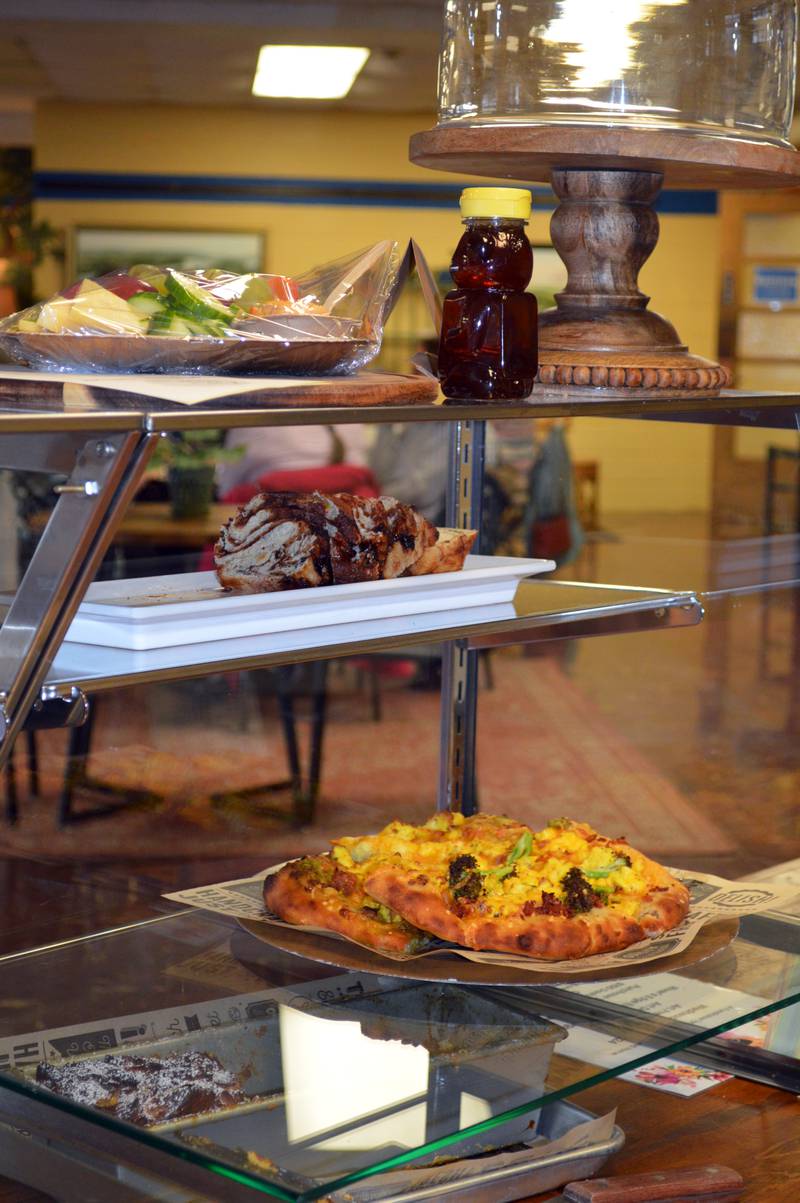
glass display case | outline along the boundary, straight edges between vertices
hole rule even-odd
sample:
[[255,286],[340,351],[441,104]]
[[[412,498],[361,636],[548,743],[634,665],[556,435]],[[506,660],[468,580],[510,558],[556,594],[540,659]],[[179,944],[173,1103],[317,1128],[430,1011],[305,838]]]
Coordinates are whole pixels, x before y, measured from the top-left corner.
[[793,104],[796,63],[796,7],[792,0],[709,0],[701,4],[685,0],[638,0],[603,10],[590,0],[531,0],[475,4],[472,0],[446,0],[439,78],[439,122],[485,123],[572,124],[689,132],[719,137],[751,139],[787,147]]
[[[498,974],[493,982],[456,968],[447,980],[427,980],[424,969],[402,978],[391,966],[366,972],[285,951],[235,918],[178,906],[160,897],[169,884],[153,882],[127,900],[135,915],[123,923],[112,904],[105,923],[48,938],[31,916],[15,948],[0,957],[5,999],[0,1006],[0,1145],[23,1178],[66,1199],[86,1198],[89,1185],[104,1198],[346,1200],[437,1198],[443,1162],[460,1175],[459,1199],[488,1188],[530,1194],[597,1171],[624,1138],[618,1128],[592,1129],[581,1148],[547,1147],[590,1119],[580,1100],[585,1089],[668,1055],[798,1092],[797,1052],[769,1020],[767,1045],[741,1032],[800,1003],[797,916],[770,911],[731,922],[684,959],[669,958],[611,982],[585,977],[537,982]],[[705,755],[715,738],[737,740],[739,711],[728,721],[722,710],[738,698],[725,653],[733,638],[745,644],[767,597],[780,624],[790,620],[799,571],[795,542],[715,545],[702,570],[663,544],[640,556],[641,579],[620,580],[611,549],[605,556],[606,583],[530,579],[510,602],[460,612],[339,624],[322,643],[303,630],[282,641],[229,637],[157,651],[94,648],[62,639],[162,432],[189,428],[326,422],[332,417],[322,388],[307,407],[275,405],[275,391],[217,382],[214,396],[190,408],[171,399],[168,377],[159,396],[114,391],[100,378],[73,391],[69,381],[7,370],[0,373],[0,446],[3,462],[61,475],[59,500],[0,629],[0,685],[4,689],[5,748],[25,728],[80,724],[91,696],[134,682],[149,685],[193,676],[218,691],[236,670],[442,644],[439,806],[471,812],[479,805],[474,759],[482,754],[478,704],[479,653],[506,648],[583,647],[582,639],[611,650],[606,706],[653,719],[662,740],[686,748],[687,697],[658,647],[691,638],[698,666],[706,665],[705,712],[694,715]],[[588,415],[795,428],[800,395],[739,394],[651,401],[542,389],[525,402],[491,407],[491,420]],[[448,526],[481,526],[486,407],[444,405],[413,394],[419,383],[393,379],[395,405],[336,407],[336,422],[447,421],[451,431]],[[569,1041],[576,1027],[625,1039],[622,1053],[606,1069],[589,1066]],[[214,1099],[193,1097],[192,1067],[209,1056],[219,1062]],[[154,1059],[174,1054],[188,1074],[165,1083]],[[66,1064],[84,1084],[66,1094],[51,1088]],[[480,1154],[512,1148],[520,1157],[489,1165]],[[481,775],[481,800],[503,787]],[[540,663],[531,659],[527,670],[548,688]],[[699,871],[703,846],[686,856]]]

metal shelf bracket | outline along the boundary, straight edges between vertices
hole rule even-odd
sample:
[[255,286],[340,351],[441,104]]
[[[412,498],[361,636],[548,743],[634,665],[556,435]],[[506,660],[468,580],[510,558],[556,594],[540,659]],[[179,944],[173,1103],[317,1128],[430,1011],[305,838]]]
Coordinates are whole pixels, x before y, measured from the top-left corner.
[[[440,752],[437,809],[459,811],[468,815],[475,811],[477,803],[474,766],[478,653],[469,649],[469,640],[461,639],[445,643],[442,653],[442,684],[440,720]],[[446,525],[453,528],[479,531],[474,550],[479,553],[483,494],[485,447],[485,421],[464,420],[453,423],[450,433]]]
[[62,688],[44,685],[52,660],[115,532],[119,520],[135,492],[157,437],[134,431],[108,434],[64,432],[42,436],[0,436],[0,464],[67,476],[67,481],[57,487],[58,500],[0,627],[0,766],[8,760],[17,734],[24,728],[80,725],[89,713],[86,698],[77,686]]

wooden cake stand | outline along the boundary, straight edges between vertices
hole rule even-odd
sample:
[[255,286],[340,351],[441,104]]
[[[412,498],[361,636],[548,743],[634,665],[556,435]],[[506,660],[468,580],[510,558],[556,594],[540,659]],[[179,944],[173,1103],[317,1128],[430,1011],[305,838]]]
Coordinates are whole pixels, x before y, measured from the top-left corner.
[[755,142],[665,131],[615,130],[582,126],[509,124],[504,126],[446,125],[412,135],[409,156],[416,165],[443,171],[517,181],[550,183],[560,202],[551,221],[552,243],[568,270],[567,288],[556,296],[556,307],[540,314],[539,384],[584,388],[669,390],[669,395],[713,395],[730,382],[728,370],[713,361],[691,354],[669,320],[647,309],[649,298],[638,289],[638,273],[658,242],[659,224],[653,207],[663,185],[696,188],[755,189],[800,186],[800,152]]

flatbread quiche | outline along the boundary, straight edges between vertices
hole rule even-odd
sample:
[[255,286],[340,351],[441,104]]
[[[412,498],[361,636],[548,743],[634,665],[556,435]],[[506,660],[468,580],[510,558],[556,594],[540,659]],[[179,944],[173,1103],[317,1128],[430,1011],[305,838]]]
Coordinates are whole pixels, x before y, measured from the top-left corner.
[[[310,926],[337,933],[379,952],[399,955],[422,951],[430,942],[429,937],[408,923],[389,908],[366,894],[363,888],[364,871],[341,853],[302,857],[288,863],[275,873],[267,876],[264,883],[264,899],[267,909],[287,922],[303,926]],[[350,869],[343,868],[338,859],[350,861]]]
[[375,836],[335,840],[333,855],[344,872],[356,872],[367,894],[415,927],[463,947],[552,960],[579,958],[618,950],[679,925],[689,910],[689,890],[665,868],[629,846],[624,838],[608,839],[584,823],[558,818],[539,831],[511,819],[480,814],[470,818],[443,811],[419,827],[395,821]]

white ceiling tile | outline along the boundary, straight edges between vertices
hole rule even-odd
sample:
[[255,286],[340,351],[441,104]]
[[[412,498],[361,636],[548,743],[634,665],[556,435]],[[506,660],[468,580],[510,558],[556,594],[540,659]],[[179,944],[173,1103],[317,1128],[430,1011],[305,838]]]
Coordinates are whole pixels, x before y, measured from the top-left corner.
[[259,47],[267,41],[367,44],[375,51],[345,103],[360,108],[409,110],[433,106],[442,0],[341,0],[337,3],[306,0],[278,3],[263,0],[104,0],[1,0],[6,18],[0,48],[0,94],[11,91],[31,96],[108,102],[110,96],[119,101],[192,103],[199,99],[208,104],[252,103],[250,89]]

